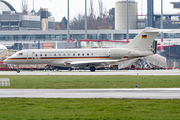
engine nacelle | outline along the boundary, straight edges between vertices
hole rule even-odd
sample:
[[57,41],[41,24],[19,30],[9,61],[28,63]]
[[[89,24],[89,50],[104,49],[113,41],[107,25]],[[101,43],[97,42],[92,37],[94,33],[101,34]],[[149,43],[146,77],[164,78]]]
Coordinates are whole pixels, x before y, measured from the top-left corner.
[[113,48],[109,50],[109,56],[112,58],[116,59],[120,59],[126,55],[131,51],[127,49],[115,48]]
[[120,59],[124,57],[128,57],[126,58],[129,59],[135,58],[140,56],[137,51],[132,50],[134,51],[128,49],[124,49],[123,47],[123,49],[119,48],[113,48],[109,50],[109,56],[114,59]]

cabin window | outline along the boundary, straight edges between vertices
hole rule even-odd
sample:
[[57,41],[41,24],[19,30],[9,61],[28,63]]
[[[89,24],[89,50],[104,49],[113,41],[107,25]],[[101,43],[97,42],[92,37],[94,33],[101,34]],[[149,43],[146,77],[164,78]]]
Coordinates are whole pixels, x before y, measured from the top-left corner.
[[91,53],[92,56],[95,54]]
[[56,56],[56,54],[53,55]]
[[39,55],[42,56],[42,54]]
[[38,56],[37,53],[36,56]]
[[84,54],[81,55],[84,56]]
[[66,54],[63,55],[66,56]]
[[61,56],[61,54],[58,55]]
[[79,52],[78,55],[79,56],[80,56]]
[[70,54],[67,55],[70,56]]
[[72,55],[75,56],[75,54]]
[[44,55],[47,56],[47,54]]
[[23,53],[19,53],[18,55],[23,55]]
[[89,53],[87,53],[87,56],[89,56]]

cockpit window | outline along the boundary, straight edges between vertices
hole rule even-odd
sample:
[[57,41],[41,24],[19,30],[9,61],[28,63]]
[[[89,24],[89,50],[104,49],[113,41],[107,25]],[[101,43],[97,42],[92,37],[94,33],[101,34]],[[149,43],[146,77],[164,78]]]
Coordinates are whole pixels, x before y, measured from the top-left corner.
[[23,53],[19,53],[18,55],[23,55]]

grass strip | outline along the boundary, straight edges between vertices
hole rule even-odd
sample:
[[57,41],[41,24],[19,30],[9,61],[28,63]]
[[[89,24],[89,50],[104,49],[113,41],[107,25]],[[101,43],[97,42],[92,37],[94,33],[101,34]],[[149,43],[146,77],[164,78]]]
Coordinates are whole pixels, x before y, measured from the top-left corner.
[[138,88],[180,88],[180,76],[120,76],[109,76],[105,75],[101,76],[53,76],[49,75],[45,76],[22,76],[14,75],[16,76],[1,75],[0,78],[10,78],[11,87],[0,87],[0,89],[10,88],[11,89],[73,89],[92,88],[134,88],[136,84],[137,86],[138,84]]
[[2,98],[0,101],[0,119],[3,120],[128,120],[126,119],[135,120],[150,120],[154,119],[163,120],[179,120],[180,116],[180,100],[144,100],[122,99],[38,99],[10,98]]

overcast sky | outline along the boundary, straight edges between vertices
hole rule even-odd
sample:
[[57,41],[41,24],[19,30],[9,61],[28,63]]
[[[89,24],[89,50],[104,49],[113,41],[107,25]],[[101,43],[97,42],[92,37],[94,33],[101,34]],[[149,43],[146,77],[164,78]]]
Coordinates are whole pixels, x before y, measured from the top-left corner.
[[[67,0],[34,0],[35,4],[35,11],[37,11],[41,8],[40,7],[44,8],[48,8],[48,9],[52,14],[55,18],[56,21],[61,21],[61,20],[64,16],[67,17]],[[78,13],[84,14],[85,9],[84,4],[85,4],[85,0],[69,0],[70,2],[70,20],[72,20],[74,16],[75,17],[76,17]],[[179,0],[163,0],[164,7],[164,13],[175,13],[179,12],[180,14],[180,10],[173,9],[173,5],[169,3],[172,2],[179,2]],[[147,10],[147,0],[136,0],[134,1],[138,2],[138,14],[142,14],[140,13],[146,14]],[[115,7],[115,2],[119,1],[121,0],[102,0],[105,9],[106,8],[108,10],[114,7]],[[7,1],[19,12],[21,12],[21,1],[23,0],[5,0]],[[161,0],[154,0],[154,9],[155,13],[160,13],[161,7]],[[25,0],[28,1],[28,10],[31,11],[33,7],[33,0]],[[97,13],[98,9],[98,0],[93,0],[94,5],[94,9],[95,9]],[[87,0],[88,5],[86,6],[90,7],[89,6],[90,0]],[[89,12],[89,7],[88,9]],[[141,5],[142,3],[142,7]]]

